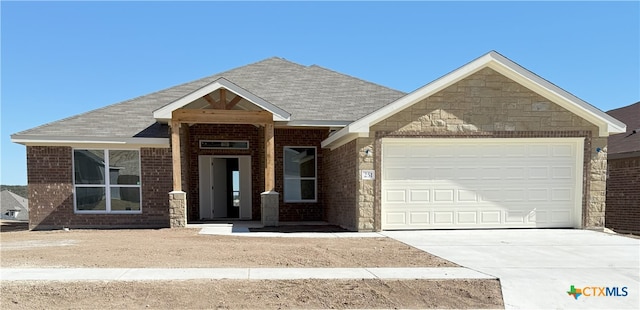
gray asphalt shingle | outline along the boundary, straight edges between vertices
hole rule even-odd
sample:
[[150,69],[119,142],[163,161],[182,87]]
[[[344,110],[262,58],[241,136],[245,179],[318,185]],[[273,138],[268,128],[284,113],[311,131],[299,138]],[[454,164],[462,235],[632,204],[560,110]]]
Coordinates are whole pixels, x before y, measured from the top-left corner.
[[16,136],[26,137],[30,136],[122,138],[137,137],[167,137],[168,132],[166,126],[158,124],[153,117],[153,111],[158,109],[222,77],[292,114],[290,120],[343,121],[354,121],[392,102],[405,94],[399,91],[391,89],[314,65],[304,66],[279,58],[274,57],[252,64],[115,104],[30,129],[16,134]]

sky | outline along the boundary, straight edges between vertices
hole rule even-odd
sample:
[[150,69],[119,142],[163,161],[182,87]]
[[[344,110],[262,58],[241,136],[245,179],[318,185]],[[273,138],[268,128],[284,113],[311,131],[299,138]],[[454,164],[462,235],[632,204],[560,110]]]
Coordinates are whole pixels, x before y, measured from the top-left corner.
[[612,2],[338,2],[21,2],[1,1],[0,44],[1,184],[27,185],[26,162],[26,147],[11,142],[10,135],[37,126],[275,56],[304,65],[316,65],[406,92],[410,92],[494,49],[524,67],[604,111],[632,104],[640,100],[640,1]]

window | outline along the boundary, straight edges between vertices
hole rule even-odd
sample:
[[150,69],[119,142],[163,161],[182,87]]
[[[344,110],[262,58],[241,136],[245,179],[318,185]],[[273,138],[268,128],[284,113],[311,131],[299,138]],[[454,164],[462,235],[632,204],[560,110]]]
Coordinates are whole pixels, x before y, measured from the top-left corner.
[[316,162],[316,147],[284,147],[284,202],[315,202],[317,197],[316,192],[317,175]]
[[203,149],[249,149],[249,141],[242,141],[220,140],[200,140],[200,148]]
[[95,150],[77,149],[73,151],[74,188],[75,192],[74,199],[75,211],[81,213],[141,213],[140,159],[139,150]]

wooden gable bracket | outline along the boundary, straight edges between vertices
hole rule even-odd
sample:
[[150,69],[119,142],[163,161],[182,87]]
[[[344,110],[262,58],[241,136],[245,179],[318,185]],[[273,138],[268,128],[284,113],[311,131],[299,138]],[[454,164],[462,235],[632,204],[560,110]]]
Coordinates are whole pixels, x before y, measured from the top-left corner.
[[226,89],[221,88],[220,90],[219,88],[220,96],[220,100],[217,101],[213,99],[213,97],[209,94],[203,96],[203,100],[204,99],[215,109],[222,109],[229,110],[233,108],[241,99],[242,101],[242,97],[236,95],[228,104],[226,101]]
[[242,98],[242,97],[236,95],[230,102],[226,104],[225,109],[229,110],[233,108]]

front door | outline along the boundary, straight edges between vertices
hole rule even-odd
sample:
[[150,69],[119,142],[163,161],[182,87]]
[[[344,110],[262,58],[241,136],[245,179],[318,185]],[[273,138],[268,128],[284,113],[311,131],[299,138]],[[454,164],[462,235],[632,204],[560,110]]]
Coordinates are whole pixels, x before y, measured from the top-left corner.
[[251,219],[251,160],[250,156],[199,156],[199,170],[200,174],[199,181],[200,195],[199,216],[201,220],[224,219],[228,218],[235,219]]

